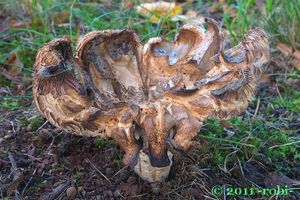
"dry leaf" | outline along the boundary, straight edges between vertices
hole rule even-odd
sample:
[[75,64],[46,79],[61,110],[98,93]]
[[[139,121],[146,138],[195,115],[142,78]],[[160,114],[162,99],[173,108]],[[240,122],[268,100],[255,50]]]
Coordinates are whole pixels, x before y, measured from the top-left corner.
[[136,11],[141,15],[150,17],[149,20],[152,23],[158,23],[161,17],[173,17],[178,15],[182,13],[182,6],[174,3],[175,2],[171,3],[162,1],[161,2],[149,3],[145,3],[140,5],[136,7]]
[[224,11],[226,13],[233,15],[237,13],[237,9],[228,5],[228,3],[224,0],[218,0],[220,1],[215,1],[207,10],[208,13],[212,14],[219,13]]
[[132,9],[134,6],[134,2],[131,0],[127,0],[123,1],[123,8],[128,9]]
[[293,64],[296,69],[300,71],[300,51],[288,45],[282,43],[278,43],[280,44],[277,44],[277,47],[284,55],[293,57],[294,58],[291,63]]
[[223,128],[228,128],[232,127],[231,123],[225,120],[221,120],[220,123]]
[[300,71],[300,60],[296,59],[295,58],[292,62],[293,66],[298,70]]
[[16,52],[13,52],[6,58],[4,63],[2,64],[0,64],[0,68],[2,68],[0,71],[0,75],[5,77],[5,78],[14,82],[17,84],[21,84],[21,78],[22,77],[18,76],[22,70],[24,64],[19,60],[17,55]]
[[190,18],[197,18],[197,16],[198,16],[196,11],[190,10],[189,10],[186,12],[186,16]]
[[282,43],[278,43],[280,44],[277,44],[277,48],[284,54],[287,56],[292,56],[297,59],[300,60],[300,51],[288,45]]
[[203,26],[204,23],[205,25],[205,22],[204,17],[200,16],[198,16],[196,11],[190,10],[188,11],[187,11],[185,15],[179,15],[172,17],[172,21],[180,21],[185,23],[192,24],[196,25]]
[[67,23],[69,22],[70,12],[65,10],[64,11],[58,12],[56,16],[54,16],[54,21],[55,25],[60,24]]
[[260,84],[265,83],[270,83],[271,81],[270,75],[266,74],[262,74],[259,81]]
[[10,26],[13,28],[26,28],[26,26],[29,26],[30,22],[28,21],[23,21],[11,20],[10,22]]
[[16,75],[20,73],[22,71],[22,67],[24,66],[22,62],[19,59],[16,53],[17,52],[15,52],[11,53],[6,59],[6,63],[8,63],[4,65],[4,67],[7,71],[8,72],[12,75]]

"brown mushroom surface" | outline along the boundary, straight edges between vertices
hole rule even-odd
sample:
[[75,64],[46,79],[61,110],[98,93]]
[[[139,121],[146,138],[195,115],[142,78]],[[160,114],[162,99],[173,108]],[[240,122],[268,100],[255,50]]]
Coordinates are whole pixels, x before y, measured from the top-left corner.
[[194,25],[186,25],[182,27],[174,41],[169,42],[161,38],[152,38],[145,45],[141,45],[137,35],[129,30],[114,30],[94,31],[85,35],[79,40],[75,56],[73,56],[70,43],[65,39],[54,39],[39,50],[36,58],[33,95],[38,108],[52,124],[74,134],[111,138],[117,142],[125,152],[124,163],[131,166],[139,176],[150,182],[159,181],[168,176],[172,163],[172,154],[168,148],[180,149],[186,151],[192,147],[194,138],[208,118],[226,119],[239,114],[247,108],[249,99],[253,96],[260,76],[264,69],[264,65],[269,61],[269,47],[267,35],[259,28],[249,31],[238,45],[225,51],[222,46],[224,35],[217,22],[212,19],[206,19],[209,28],[205,31]]

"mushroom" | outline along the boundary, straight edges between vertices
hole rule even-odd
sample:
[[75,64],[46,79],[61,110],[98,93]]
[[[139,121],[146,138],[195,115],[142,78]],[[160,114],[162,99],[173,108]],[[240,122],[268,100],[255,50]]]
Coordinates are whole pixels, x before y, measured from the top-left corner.
[[125,152],[123,160],[125,164],[130,166],[140,177],[150,182],[160,181],[168,176],[173,162],[170,148],[187,151],[193,146],[195,136],[208,118],[227,119],[239,114],[247,108],[249,99],[253,97],[260,77],[269,59],[269,47],[267,35],[264,31],[258,28],[249,31],[238,45],[230,49],[223,49],[224,34],[215,20],[207,18],[208,27],[206,32],[194,25],[186,25],[182,27],[174,41],[170,42],[159,37],[150,39],[145,45],[141,44],[136,34],[130,30],[115,30],[93,31],[83,36],[78,42],[76,52],[73,57],[70,42],[65,39],[54,39],[41,48],[36,56],[33,94],[36,105],[50,123],[70,133],[85,136],[100,136],[104,138],[111,138],[117,142]]

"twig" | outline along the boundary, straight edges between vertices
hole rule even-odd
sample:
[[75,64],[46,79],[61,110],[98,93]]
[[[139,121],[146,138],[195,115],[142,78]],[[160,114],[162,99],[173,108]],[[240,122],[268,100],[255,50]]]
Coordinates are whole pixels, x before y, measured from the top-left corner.
[[[22,177],[22,174],[17,167],[16,162],[11,152],[9,152],[8,155],[11,165],[11,169],[13,176],[13,180],[8,187],[12,187],[11,188],[14,189],[15,197],[15,199],[22,199],[21,195],[20,194],[17,189],[18,184]],[[12,189],[8,189],[10,190]],[[9,191],[8,193],[10,193]]]
[[187,153],[186,156],[191,160],[194,162],[196,162],[196,161],[193,157],[192,155],[191,157],[191,155]]
[[14,193],[15,194],[15,198],[14,199],[18,200],[22,200],[23,199],[18,190],[15,190]]
[[48,146],[47,151],[50,150],[53,145],[54,141],[56,137],[52,135],[52,140],[50,145]]
[[21,81],[20,77],[15,76],[15,77],[11,75],[10,75],[8,71],[2,68],[0,72],[0,75],[4,76],[5,78],[9,80],[15,82],[13,83],[20,84],[21,82]]
[[296,141],[284,144],[280,145],[275,145],[268,148],[271,149],[279,147],[287,146],[295,144],[300,143],[300,139],[299,141]]
[[182,188],[186,187],[190,185],[190,183],[185,183],[187,184],[182,184],[180,185],[176,188],[175,188],[172,190],[166,193],[167,195],[172,194],[172,193],[177,191]]
[[246,178],[242,167],[241,164],[239,157],[237,155],[236,159],[237,157],[238,164],[241,172],[244,178]]
[[22,192],[22,197],[24,195],[26,191],[34,176],[37,170],[38,169],[35,169],[31,176],[30,177],[30,178],[26,184]]
[[14,135],[16,132],[16,131],[14,127],[14,122],[12,121],[10,121]]
[[225,139],[219,138],[214,137],[210,136],[201,135],[202,138],[214,140],[220,141],[227,142],[234,144],[242,145],[254,148],[256,148],[256,146],[253,146],[255,145],[239,142],[233,141]]
[[284,101],[280,92],[278,88],[278,85],[276,83],[276,90],[279,96],[281,101],[284,102]]
[[252,117],[256,118],[260,105],[260,101],[261,103],[260,98],[258,98],[258,103],[257,101],[256,108],[254,114],[254,116]]
[[114,174],[111,178],[113,178],[125,169],[129,167],[127,166],[124,167]]
[[141,199],[141,197],[145,196],[149,193],[142,193],[144,194],[132,195],[134,196],[129,196],[129,198],[132,198]]
[[65,188],[59,195],[56,199],[55,197],[55,200],[61,200],[63,198],[65,191],[66,193],[67,188]]
[[21,172],[18,170],[15,159],[14,159],[12,154],[10,151],[8,156],[11,164],[12,165],[11,170],[12,168],[12,174],[13,172],[14,176],[13,180],[17,180],[21,175]]
[[103,177],[112,185],[111,181],[95,166],[87,157],[86,159],[87,163],[88,161],[92,167]]
[[36,131],[37,132],[42,128],[48,123],[48,120],[46,120],[46,122],[41,125]]
[[65,182],[64,182],[55,188],[53,190],[51,193],[45,196],[44,197],[43,199],[51,200],[55,199],[63,193],[67,188],[70,184],[70,183],[71,182],[67,181]]
[[20,155],[29,157],[32,161],[43,162],[42,159],[43,158],[37,158],[33,156],[28,153],[22,153],[18,152],[17,155]]

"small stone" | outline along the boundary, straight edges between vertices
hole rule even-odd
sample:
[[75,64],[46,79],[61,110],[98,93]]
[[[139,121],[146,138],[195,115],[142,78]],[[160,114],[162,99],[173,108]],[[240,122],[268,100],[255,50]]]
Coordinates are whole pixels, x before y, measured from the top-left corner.
[[106,176],[110,177],[114,175],[114,170],[111,168],[106,168],[105,171]]
[[5,141],[6,139],[10,139],[14,137],[14,135],[12,134],[10,135],[5,135],[4,137]]
[[78,192],[83,192],[84,190],[84,188],[80,186],[79,188],[78,186]]
[[76,188],[74,187],[69,187],[66,192],[67,193],[67,197],[75,198],[74,197],[76,196],[77,192]]
[[31,124],[30,126],[29,124],[26,128],[27,133],[28,132],[31,132],[32,130]]
[[158,184],[156,183],[152,183],[151,186],[152,188],[152,192],[155,194],[159,194],[160,192],[160,188]]
[[112,191],[108,190],[110,191],[107,191],[107,195],[110,197],[114,196],[113,195]]
[[40,134],[38,135],[42,135],[49,136],[51,134],[49,130],[44,128],[42,129],[38,132]]

